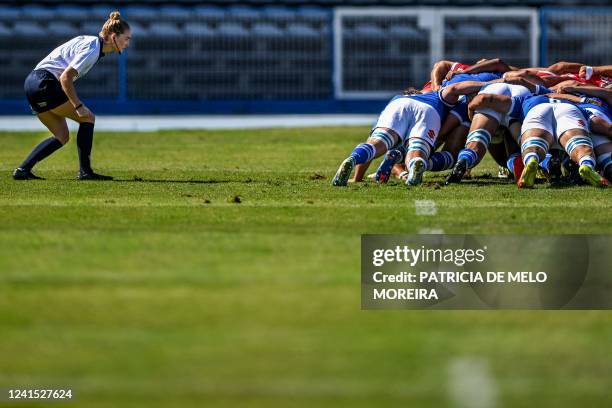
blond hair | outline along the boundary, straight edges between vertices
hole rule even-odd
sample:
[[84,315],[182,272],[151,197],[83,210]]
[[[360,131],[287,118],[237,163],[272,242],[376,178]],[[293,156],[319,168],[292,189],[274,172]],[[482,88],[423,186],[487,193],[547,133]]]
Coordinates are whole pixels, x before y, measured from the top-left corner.
[[119,11],[114,11],[110,13],[109,18],[104,24],[99,34],[103,38],[107,39],[109,35],[114,34],[112,33],[119,35],[130,29],[129,24],[124,20],[122,20]]

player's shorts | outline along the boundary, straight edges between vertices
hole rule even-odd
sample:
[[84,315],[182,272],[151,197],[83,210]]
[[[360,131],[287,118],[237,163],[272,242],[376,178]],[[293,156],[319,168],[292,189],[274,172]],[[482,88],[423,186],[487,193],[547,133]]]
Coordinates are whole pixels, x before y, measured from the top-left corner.
[[432,147],[440,129],[441,123],[441,119],[435,108],[423,102],[405,97],[393,100],[387,105],[380,115],[374,128],[389,128],[396,132],[399,136],[402,143],[406,142],[408,138],[418,138],[426,140]]
[[[526,88],[520,85],[516,85],[504,83],[495,83],[486,86],[479,91],[479,94],[485,94],[504,95],[512,97],[531,95],[531,92]],[[497,120],[500,125],[508,127],[510,120],[508,114],[503,114],[492,109],[483,109],[481,110],[477,110],[476,113],[486,114],[488,116],[492,117]],[[512,112],[512,109],[508,110]]]
[[42,113],[58,107],[69,100],[62,88],[60,83],[53,74],[45,70],[33,70],[26,78],[24,85],[25,93],[33,113]]
[[608,122],[612,122],[612,118],[610,118],[610,116],[598,109],[592,108],[584,108],[584,113],[585,113],[589,123],[594,118],[592,117],[597,117],[607,121]]
[[579,129],[583,130],[585,134],[589,134],[586,120],[578,108],[572,104],[564,103],[543,103],[535,106],[528,112],[523,122],[521,130],[521,136],[527,131],[533,129],[542,129],[553,135],[557,141],[566,131],[573,129]]
[[591,138],[593,143],[594,148],[607,144],[612,144],[612,140],[602,135],[596,134],[591,134]]
[[465,127],[470,128],[471,124],[468,114],[468,103],[459,103],[451,109],[449,113],[456,117],[459,121],[461,126]]

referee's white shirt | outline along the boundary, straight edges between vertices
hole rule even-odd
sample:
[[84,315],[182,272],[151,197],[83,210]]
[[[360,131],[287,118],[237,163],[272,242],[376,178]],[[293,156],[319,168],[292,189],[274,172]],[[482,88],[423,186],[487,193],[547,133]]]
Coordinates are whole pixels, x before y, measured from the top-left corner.
[[85,75],[104,54],[102,52],[102,41],[100,37],[83,35],[76,37],[69,41],[57,47],[34,68],[37,69],[43,69],[49,71],[59,80],[60,75],[70,66],[79,73],[74,79],[75,80]]

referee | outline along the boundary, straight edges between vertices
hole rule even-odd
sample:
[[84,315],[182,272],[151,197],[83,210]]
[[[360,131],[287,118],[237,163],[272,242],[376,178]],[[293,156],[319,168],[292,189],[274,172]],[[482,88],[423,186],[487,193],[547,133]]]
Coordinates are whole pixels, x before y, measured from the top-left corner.
[[118,11],[113,11],[97,36],[79,36],[59,46],[38,64],[25,80],[24,89],[32,110],[53,135],[36,146],[22,164],[13,171],[14,180],[22,180],[43,179],[32,173],[32,168],[38,163],[69,142],[69,132],[66,117],[79,123],[77,135],[77,146],[80,165],[80,170],[77,177],[80,180],[112,180],[112,177],[95,173],[91,167],[90,158],[92,148],[95,116],[81,101],[75,89],[74,82],[85,75],[106,54],[116,52],[120,53],[129,46],[131,35],[130,28],[127,22],[122,20]]

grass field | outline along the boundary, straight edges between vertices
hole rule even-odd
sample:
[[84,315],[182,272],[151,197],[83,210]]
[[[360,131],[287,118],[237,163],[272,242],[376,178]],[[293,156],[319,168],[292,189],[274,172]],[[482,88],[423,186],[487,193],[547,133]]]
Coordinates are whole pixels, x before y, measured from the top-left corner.
[[[194,407],[209,406],[300,407],[385,406],[418,407],[612,407],[611,378],[612,313],[604,311],[578,312],[498,311],[360,311],[359,241],[362,233],[414,233],[429,228],[451,233],[612,233],[612,191],[583,187],[522,191],[491,176],[497,170],[490,159],[475,171],[476,178],[459,186],[439,187],[442,176],[427,175],[424,186],[409,190],[395,182],[383,187],[370,182],[334,189],[328,184],[338,164],[367,133],[367,127],[254,131],[131,133],[97,134],[93,160],[96,170],[116,176],[117,182],[76,182],[76,145],[72,142],[34,170],[47,181],[14,182],[9,174],[44,134],[0,134],[0,387],[72,387],[76,397],[69,407]],[[416,216],[415,200],[433,200],[437,206],[437,216]]]

